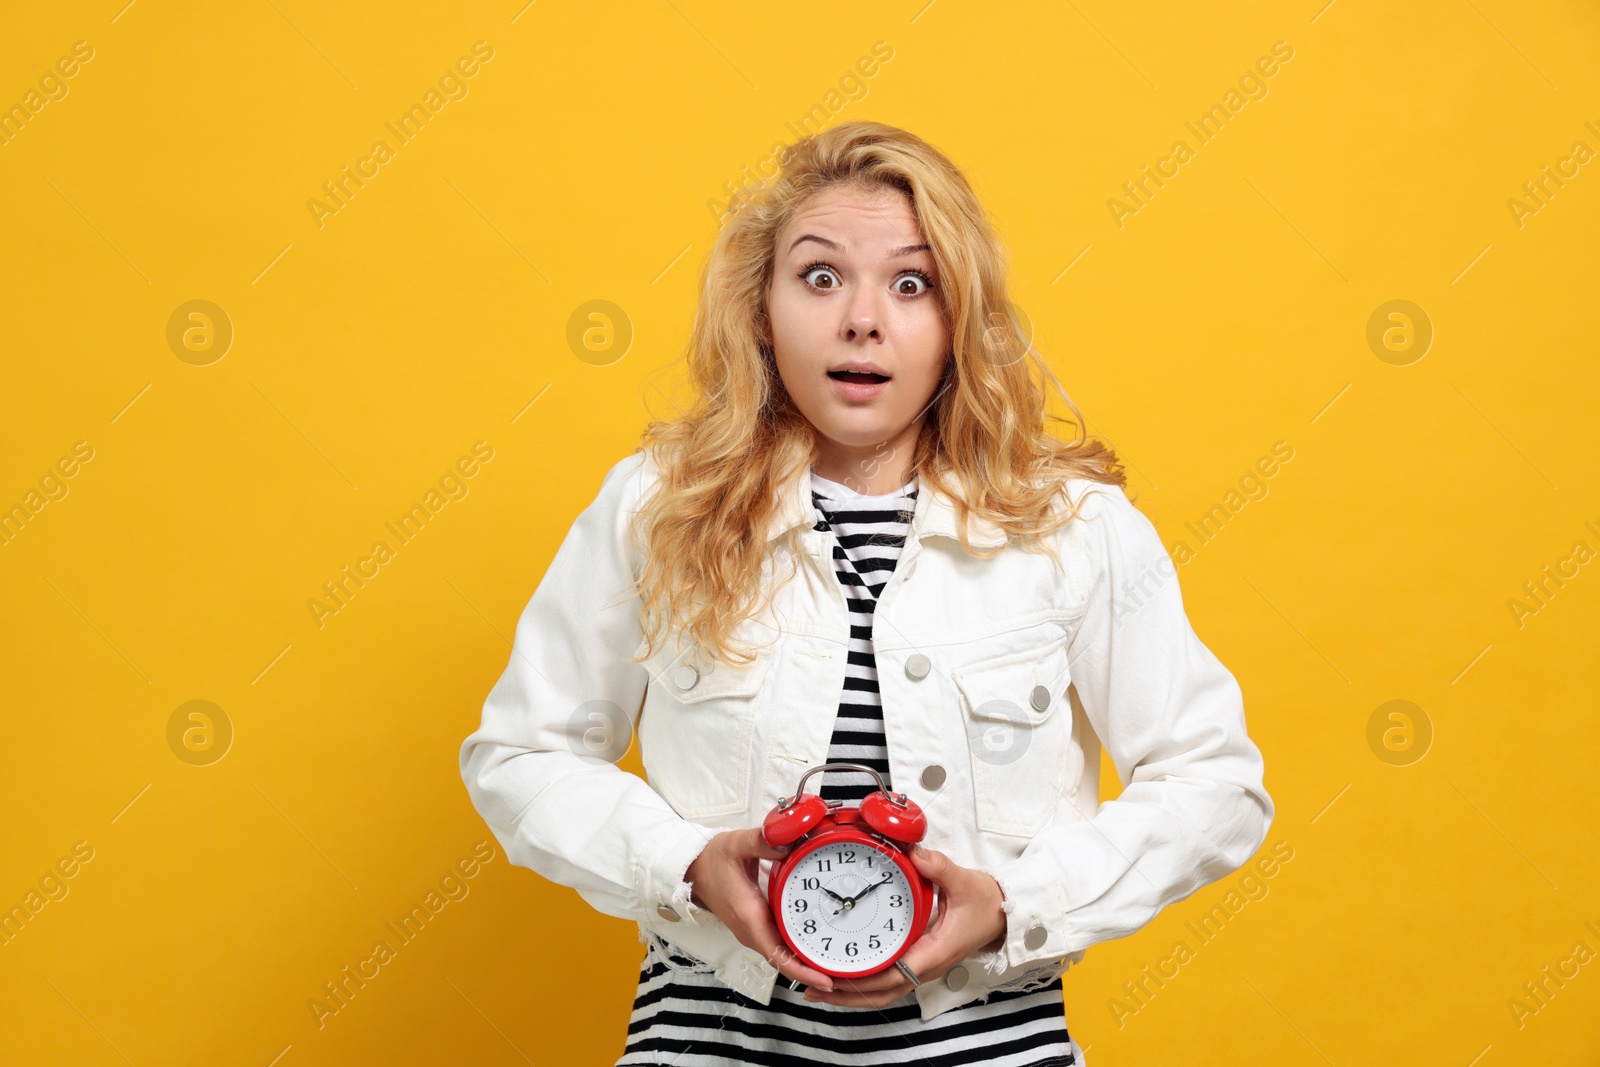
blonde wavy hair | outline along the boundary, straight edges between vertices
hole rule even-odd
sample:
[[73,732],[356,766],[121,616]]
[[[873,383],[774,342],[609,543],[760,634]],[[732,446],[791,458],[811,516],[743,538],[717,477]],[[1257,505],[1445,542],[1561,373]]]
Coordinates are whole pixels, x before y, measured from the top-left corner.
[[[778,175],[733,197],[701,277],[699,300],[685,359],[696,399],[680,419],[649,421],[640,440],[655,456],[661,477],[633,519],[632,538],[646,560],[638,585],[647,648],[633,662],[650,658],[665,627],[674,626],[724,664],[747,665],[754,657],[730,640],[739,625],[770,605],[777,583],[760,599],[768,522],[778,507],[780,487],[808,472],[821,457],[816,432],[789,397],[776,368],[766,296],[774,271],[777,234],[799,207],[830,186],[896,190],[906,196],[937,265],[939,307],[952,337],[952,351],[914,450],[910,472],[948,495],[955,504],[963,551],[983,559],[1005,549],[977,553],[967,539],[966,516],[974,513],[997,524],[1021,549],[1054,553],[1043,539],[1077,515],[1070,506],[1052,506],[1066,479],[1081,477],[1121,487],[1127,482],[1116,454],[1105,442],[1085,437],[1080,410],[1028,338],[1023,319],[1007,298],[1005,255],[979,201],[961,172],[942,153],[911,133],[877,122],[852,120],[802,140],[783,151]],[[1072,421],[1045,412],[1045,386],[1051,387],[1074,413]],[[1071,442],[1046,433],[1046,419],[1075,426]],[[802,523],[779,541],[795,559]]]

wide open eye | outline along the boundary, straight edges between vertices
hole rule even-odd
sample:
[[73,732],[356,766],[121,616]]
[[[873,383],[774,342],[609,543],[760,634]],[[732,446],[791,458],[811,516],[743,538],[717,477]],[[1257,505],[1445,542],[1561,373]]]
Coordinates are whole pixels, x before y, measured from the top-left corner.
[[[911,297],[919,296],[928,291],[932,288],[932,280],[925,274],[920,271],[913,270],[905,273],[895,280],[894,290],[899,295]],[[914,279],[920,284],[908,292],[905,287],[907,282]]]
[[[818,262],[809,265],[802,269],[799,276],[808,285],[816,289],[831,290],[839,287],[839,280],[835,271],[825,264]],[[827,279],[827,284],[820,284],[812,278]]]

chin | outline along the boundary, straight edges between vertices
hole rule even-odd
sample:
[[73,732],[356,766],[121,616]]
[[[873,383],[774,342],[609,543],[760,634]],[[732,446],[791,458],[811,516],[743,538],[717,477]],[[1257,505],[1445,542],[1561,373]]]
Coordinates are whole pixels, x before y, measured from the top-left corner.
[[904,427],[885,424],[866,427],[856,423],[846,427],[834,427],[823,431],[829,439],[841,446],[855,448],[869,448],[889,440]]

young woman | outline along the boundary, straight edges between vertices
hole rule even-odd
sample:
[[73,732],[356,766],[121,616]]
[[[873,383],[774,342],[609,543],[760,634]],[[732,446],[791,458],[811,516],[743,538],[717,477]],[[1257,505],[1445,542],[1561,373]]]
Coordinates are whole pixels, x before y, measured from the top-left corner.
[[[846,122],[790,147],[777,177],[732,204],[707,266],[687,360],[699,397],[682,419],[648,425],[641,450],[615,464],[569,533],[519,621],[512,658],[460,753],[465,785],[511,861],[575,889],[597,910],[636,921],[647,946],[621,1064],[1082,1064],[1062,1009],[1062,973],[1090,944],[1136,932],[1162,908],[1241,866],[1262,843],[1274,815],[1236,681],[1189,627],[1173,566],[1152,525],[1128,501],[1116,455],[1080,429],[1069,442],[1046,433],[1045,387],[1077,411],[1008,303],[1000,243],[959,169],[920,138],[880,123]],[[765,893],[781,849],[766,845],[759,826],[807,769],[841,761],[867,767],[926,811],[929,834],[912,861],[939,892],[932,922],[893,967],[854,981],[808,967],[781,939]],[[824,799],[849,808],[878,787],[871,773],[833,769],[811,777]],[[1125,786],[1116,800],[1098,803],[1099,747],[1104,744]],[[616,767],[637,731],[648,783]]]

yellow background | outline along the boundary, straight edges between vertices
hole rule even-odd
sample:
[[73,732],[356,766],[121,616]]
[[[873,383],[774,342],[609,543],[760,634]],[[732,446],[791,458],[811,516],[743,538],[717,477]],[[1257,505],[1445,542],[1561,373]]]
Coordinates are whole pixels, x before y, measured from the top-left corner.
[[[1599,564],[1590,561],[1520,624],[1508,603],[1582,542],[1600,552],[1595,295],[1600,163],[1592,161],[1519,227],[1507,202],[1600,127],[1600,19],[1591,3],[1466,2],[1203,5],[905,3],[856,6],[523,2],[336,7],[291,0],[213,4],[109,0],[9,12],[0,42],[0,103],[18,102],[81,39],[95,54],[0,152],[4,229],[0,505],[20,504],[78,440],[94,455],[0,552],[5,674],[0,905],[19,903],[79,840],[94,854],[0,954],[0,1061],[35,1064],[610,1063],[620,1053],[641,949],[632,927],[496,856],[322,1028],[307,1004],[489,835],[461,787],[456,752],[507,658],[513,625],[569,524],[670,396],[720,198],[808,113],[883,120],[920,133],[964,166],[1009,243],[1017,301],[1092,424],[1126,456],[1139,502],[1172,545],[1282,440],[1294,455],[1180,571],[1193,625],[1240,680],[1278,814],[1263,852],[1284,841],[1294,856],[1161,990],[1118,1018],[1115,1001],[1241,881],[1242,870],[1172,907],[1138,935],[1096,947],[1065,979],[1067,1017],[1091,1064],[1571,1064],[1600,1062],[1600,962],[1594,959],[1520,1021],[1509,1004],[1582,943],[1600,953],[1600,866],[1594,845]],[[453,500],[320,629],[307,604],[481,439],[495,451]],[[319,229],[308,204],[481,39],[495,50],[453,101]],[[223,359],[197,367],[167,345],[168,317],[197,298],[222,307],[236,334]],[[1368,317],[1395,298],[1418,304],[1436,334],[1422,359],[1397,367],[1367,346]],[[235,734],[222,760],[195,767],[168,745],[168,719],[192,699],[219,706]],[[1280,40],[1295,53],[1209,145],[1185,130]],[[591,299],[615,302],[634,331],[628,351],[583,359],[567,343],[569,316]],[[1106,203],[1182,137],[1196,155],[1121,228]],[[1390,700],[1411,701],[1433,736],[1421,750],[1369,745],[1369,719]],[[882,40],[893,56],[845,95],[840,80]]]

